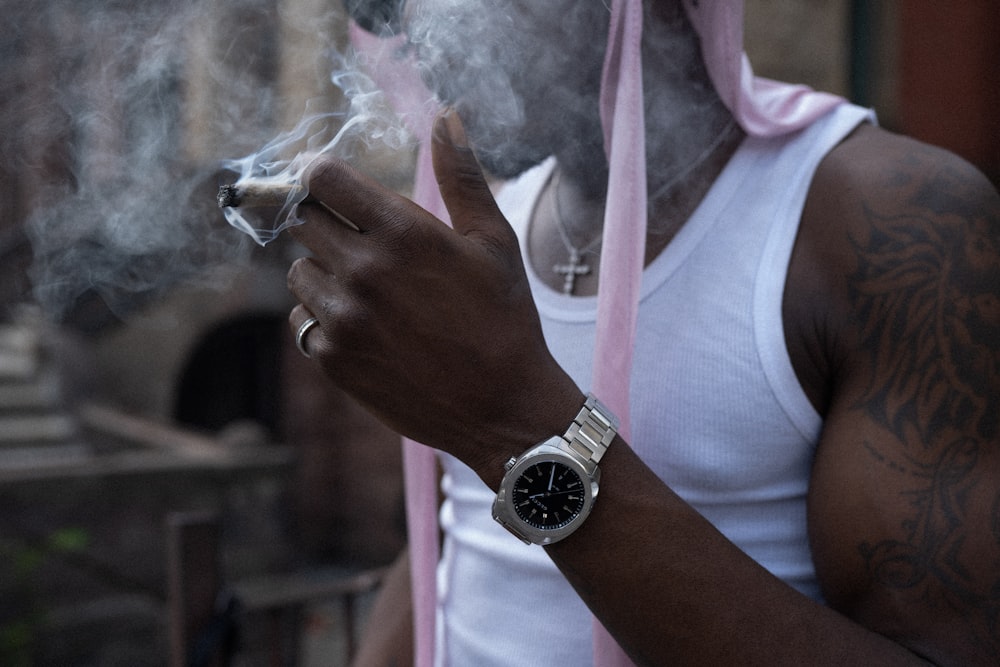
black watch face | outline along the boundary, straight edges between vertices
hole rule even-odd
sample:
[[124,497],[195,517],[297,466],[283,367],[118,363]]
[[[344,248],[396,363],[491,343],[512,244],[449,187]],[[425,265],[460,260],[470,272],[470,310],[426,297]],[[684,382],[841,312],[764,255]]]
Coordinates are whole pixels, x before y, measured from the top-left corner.
[[544,461],[531,466],[522,473],[514,485],[511,498],[515,512],[525,523],[537,529],[550,530],[560,528],[566,525],[578,515],[584,507],[585,497],[584,482],[575,470],[561,463],[552,461]]

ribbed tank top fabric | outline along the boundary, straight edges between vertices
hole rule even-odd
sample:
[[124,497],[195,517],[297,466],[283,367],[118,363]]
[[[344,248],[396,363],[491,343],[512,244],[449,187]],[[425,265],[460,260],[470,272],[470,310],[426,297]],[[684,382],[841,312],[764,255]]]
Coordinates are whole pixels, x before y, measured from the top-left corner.
[[[805,129],[781,137],[745,139],[693,215],[665,249],[644,271],[631,386],[632,445],[652,470],[747,554],[806,596],[821,599],[807,542],[805,501],[814,449],[823,422],[799,386],[786,349],[781,309],[787,269],[805,199],[817,165],[830,150],[862,122],[875,122],[871,111],[844,103]],[[491,519],[492,492],[465,465],[442,454],[444,502],[439,521],[446,537],[437,577],[436,665],[583,665],[592,663],[590,613],[539,547],[525,546]],[[585,392],[591,386],[597,297],[568,297],[545,286],[525,258],[542,325],[552,353]],[[524,241],[536,199],[554,166],[550,160],[503,188],[497,201]]]

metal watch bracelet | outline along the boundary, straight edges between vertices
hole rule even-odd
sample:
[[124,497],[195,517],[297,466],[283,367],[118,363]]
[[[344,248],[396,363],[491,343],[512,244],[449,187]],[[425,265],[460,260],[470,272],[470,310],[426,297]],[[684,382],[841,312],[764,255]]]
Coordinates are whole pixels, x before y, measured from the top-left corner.
[[592,394],[588,394],[586,401],[570,426],[562,437],[571,451],[595,466],[601,459],[616,435],[619,425],[619,420],[611,411]]

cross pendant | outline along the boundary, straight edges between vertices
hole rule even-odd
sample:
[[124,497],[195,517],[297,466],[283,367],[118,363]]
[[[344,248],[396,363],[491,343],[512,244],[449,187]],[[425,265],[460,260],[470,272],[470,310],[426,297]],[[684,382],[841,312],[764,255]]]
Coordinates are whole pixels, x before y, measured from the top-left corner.
[[553,266],[553,271],[564,276],[564,280],[562,292],[567,295],[572,295],[575,288],[575,282],[577,277],[589,274],[591,269],[589,265],[582,262],[580,255],[576,250],[571,250],[568,264],[557,264]]

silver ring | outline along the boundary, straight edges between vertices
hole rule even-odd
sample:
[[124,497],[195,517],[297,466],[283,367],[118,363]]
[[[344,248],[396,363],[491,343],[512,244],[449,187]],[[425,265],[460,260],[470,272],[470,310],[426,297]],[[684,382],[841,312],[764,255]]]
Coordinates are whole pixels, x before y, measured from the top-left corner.
[[305,357],[310,358],[311,356],[306,349],[304,344],[306,336],[312,328],[319,325],[319,320],[315,317],[310,317],[301,324],[296,332],[295,341],[296,346]]

